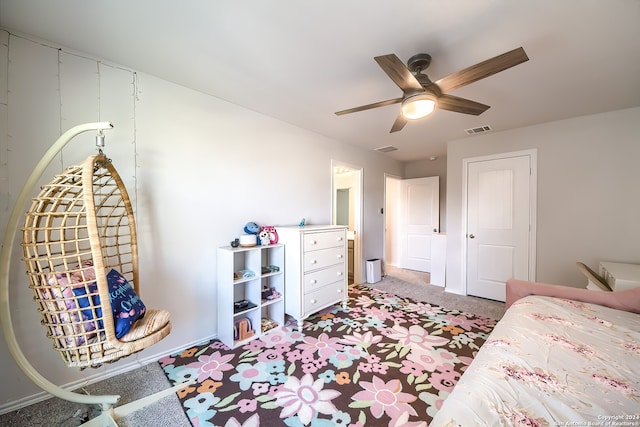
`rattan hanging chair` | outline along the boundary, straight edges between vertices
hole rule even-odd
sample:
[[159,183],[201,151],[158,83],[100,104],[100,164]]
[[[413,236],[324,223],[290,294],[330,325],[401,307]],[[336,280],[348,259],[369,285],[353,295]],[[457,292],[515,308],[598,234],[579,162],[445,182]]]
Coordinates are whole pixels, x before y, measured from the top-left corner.
[[[131,202],[123,182],[111,162],[100,150],[99,154],[88,157],[83,163],[68,168],[43,187],[37,196],[33,198],[22,229],[24,259],[32,291],[47,335],[67,366],[80,368],[95,367],[135,353],[159,341],[169,334],[171,327],[168,311],[145,308],[140,299],[136,228]],[[102,405],[103,414],[89,424],[115,426],[113,419],[140,408],[142,404],[135,402],[113,409],[120,396],[89,396],[67,391],[51,383],[31,365],[18,345],[12,325],[9,304],[9,273],[11,250],[21,214],[39,177],[54,157],[75,135],[88,130],[99,130],[98,141],[104,141],[101,130],[112,128],[109,122],[79,125],[61,136],[34,169],[18,198],[8,224],[0,258],[0,299],[3,305],[0,313],[4,335],[14,359],[31,380],[50,393],[73,402]],[[119,307],[112,306],[111,299],[125,294],[131,298],[122,300]],[[173,392],[185,385],[180,385],[156,394],[158,399]],[[125,333],[116,327],[125,323],[130,330]],[[143,317],[134,322],[128,317],[132,314]],[[143,404],[155,400],[147,397]],[[112,283],[118,283],[115,292]]]
[[139,297],[137,243],[134,219],[131,203],[125,187],[113,165],[103,154],[88,157],[83,163],[68,168],[43,187],[33,201],[26,217],[23,233],[23,252],[31,287],[42,317],[42,324],[46,327],[48,336],[66,364],[71,367],[95,367],[141,350],[167,336],[170,331],[169,313],[163,310],[147,310],[126,335],[116,339],[115,323],[106,274],[113,269],[121,274]]

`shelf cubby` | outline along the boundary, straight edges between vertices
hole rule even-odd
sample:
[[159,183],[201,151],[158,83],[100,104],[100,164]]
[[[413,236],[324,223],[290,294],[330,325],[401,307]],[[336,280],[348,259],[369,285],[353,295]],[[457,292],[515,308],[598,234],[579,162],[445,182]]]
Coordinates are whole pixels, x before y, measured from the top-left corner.
[[[230,348],[235,348],[278,328],[284,324],[284,245],[275,244],[271,245],[235,248],[228,246],[218,248],[217,256],[218,338]],[[236,311],[235,304],[242,301],[248,301],[252,306]],[[247,326],[247,320],[253,333],[243,337],[240,331],[245,331]],[[267,326],[278,325],[263,332],[263,319],[268,319]],[[275,293],[276,297],[269,299],[263,297],[268,291],[270,296]]]

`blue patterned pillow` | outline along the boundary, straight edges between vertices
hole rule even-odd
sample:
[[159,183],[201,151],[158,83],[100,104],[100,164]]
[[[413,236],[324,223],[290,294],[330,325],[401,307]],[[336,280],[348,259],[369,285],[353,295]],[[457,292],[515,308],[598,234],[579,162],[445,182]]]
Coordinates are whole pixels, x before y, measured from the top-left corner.
[[[81,312],[84,321],[93,319],[93,313],[92,309],[86,307],[96,307],[96,314],[99,319],[98,327],[102,329],[103,327],[102,314],[102,310],[100,307],[100,298],[97,292],[97,284],[94,281],[87,286],[88,290],[92,294],[90,302],[89,297],[82,297],[77,299],[77,302],[80,308],[84,308]],[[87,289],[84,287],[77,287],[72,289],[74,296],[80,296],[87,295]],[[85,323],[86,330],[95,330],[95,324]]]
[[107,275],[107,279],[115,326],[116,336],[118,339],[127,334],[135,322],[139,319],[143,317],[146,311],[146,307],[140,299],[131,285],[118,271],[112,269]]

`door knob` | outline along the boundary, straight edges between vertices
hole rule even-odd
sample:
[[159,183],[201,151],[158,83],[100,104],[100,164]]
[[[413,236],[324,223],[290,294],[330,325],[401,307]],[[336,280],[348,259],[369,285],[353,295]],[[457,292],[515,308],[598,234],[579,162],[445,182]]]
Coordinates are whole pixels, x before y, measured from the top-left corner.
[[474,239],[475,237],[475,235],[474,234],[470,234],[469,237],[470,239]]

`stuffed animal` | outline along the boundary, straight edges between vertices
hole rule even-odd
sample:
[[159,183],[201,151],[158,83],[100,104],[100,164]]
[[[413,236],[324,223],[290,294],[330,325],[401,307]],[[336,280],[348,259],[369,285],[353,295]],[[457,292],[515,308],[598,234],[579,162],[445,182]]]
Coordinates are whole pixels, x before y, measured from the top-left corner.
[[270,235],[269,231],[265,228],[262,228],[258,235],[259,243],[260,245],[264,245],[265,246],[270,244]]
[[275,227],[276,226],[264,226],[263,225],[262,230],[266,230],[268,233],[268,237],[270,244],[277,244],[279,239],[277,231]]
[[256,235],[256,241],[257,245],[261,245],[261,240],[259,234],[259,233],[261,229],[255,222],[249,222],[245,225],[244,230],[244,232],[248,234],[252,234]]

